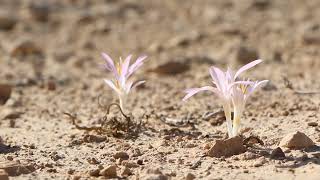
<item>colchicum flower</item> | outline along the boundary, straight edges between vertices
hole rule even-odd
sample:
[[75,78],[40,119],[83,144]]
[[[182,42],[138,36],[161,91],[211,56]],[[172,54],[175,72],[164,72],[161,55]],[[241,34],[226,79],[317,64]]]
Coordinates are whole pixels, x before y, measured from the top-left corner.
[[[212,92],[216,94],[219,98],[221,100],[225,115],[228,132],[228,137],[233,137],[237,135],[239,129],[240,117],[245,105],[247,98],[253,91],[257,87],[261,85],[267,81],[256,82],[256,83],[249,81],[237,81],[238,76],[245,71],[249,69],[262,62],[262,60],[256,60],[241,67],[235,74],[229,69],[225,72],[218,68],[213,66],[209,69],[209,72],[213,81],[212,81],[215,87],[211,86],[206,86],[199,88],[193,88],[185,90],[187,94],[183,99],[184,101],[199,92],[207,90]],[[234,122],[232,123],[232,112],[237,113],[237,117],[233,119]],[[238,91],[242,87],[246,87],[247,91]],[[241,92],[244,92],[241,97]],[[238,109],[241,108],[241,110]]]
[[142,66],[147,56],[142,56],[137,58],[136,62],[131,65],[130,66],[130,62],[132,55],[127,56],[125,60],[123,62],[121,56],[119,61],[115,62],[111,59],[109,55],[105,53],[102,53],[102,57],[106,60],[106,64],[103,66],[113,74],[113,80],[105,79],[104,78],[105,83],[113,89],[117,94],[119,98],[119,103],[122,110],[125,111],[124,106],[125,101],[128,94],[129,94],[130,90],[145,82],[146,81],[140,81],[134,82],[130,80],[129,81],[130,76]]
[[235,86],[232,89],[232,99],[234,110],[233,109],[234,114],[233,123],[233,127],[232,136],[236,136],[239,133],[241,116],[246,104],[248,97],[253,93],[255,89],[267,83],[268,81],[269,80],[264,80],[262,81],[251,82],[248,84],[239,84]]

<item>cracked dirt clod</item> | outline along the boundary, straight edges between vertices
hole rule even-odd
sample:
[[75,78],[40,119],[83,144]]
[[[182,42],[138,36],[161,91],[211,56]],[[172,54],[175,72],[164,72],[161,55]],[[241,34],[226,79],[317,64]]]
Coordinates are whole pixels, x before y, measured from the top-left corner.
[[246,151],[246,150],[243,144],[243,138],[239,136],[238,136],[224,140],[216,140],[214,144],[207,153],[208,156],[213,157],[220,157],[224,156],[226,157],[234,155],[240,154]]
[[298,149],[307,148],[315,145],[315,144],[308,136],[301,132],[297,131],[298,132],[291,133],[287,135],[280,141],[279,146],[284,147],[286,147],[290,149]]

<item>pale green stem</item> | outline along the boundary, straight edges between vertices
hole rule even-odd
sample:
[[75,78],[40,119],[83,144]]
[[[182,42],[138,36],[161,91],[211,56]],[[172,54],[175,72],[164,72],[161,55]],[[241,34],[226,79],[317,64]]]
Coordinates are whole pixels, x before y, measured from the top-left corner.
[[229,138],[232,137],[232,126],[231,113],[231,109],[230,104],[226,103],[223,107],[226,119],[226,121],[228,132],[228,136]]
[[241,111],[236,108],[234,108],[234,116],[233,123],[233,127],[232,131],[233,137],[238,135],[240,128],[241,112]]

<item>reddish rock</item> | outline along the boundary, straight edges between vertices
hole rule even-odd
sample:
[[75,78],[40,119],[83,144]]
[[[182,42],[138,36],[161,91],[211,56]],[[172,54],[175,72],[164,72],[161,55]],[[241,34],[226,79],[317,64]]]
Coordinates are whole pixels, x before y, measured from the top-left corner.
[[114,178],[117,177],[117,166],[115,165],[110,165],[112,166],[107,166],[109,167],[105,168],[100,171],[100,175],[110,178]]
[[315,145],[313,141],[307,136],[305,134],[298,131],[297,132],[291,133],[285,136],[280,142],[279,146],[284,147],[286,147],[290,149],[298,149],[307,148]]
[[239,136],[238,136],[224,140],[216,140],[214,144],[207,153],[208,156],[213,157],[222,157],[222,156],[226,157],[234,155],[240,154],[246,151],[246,149],[243,144],[243,138]]

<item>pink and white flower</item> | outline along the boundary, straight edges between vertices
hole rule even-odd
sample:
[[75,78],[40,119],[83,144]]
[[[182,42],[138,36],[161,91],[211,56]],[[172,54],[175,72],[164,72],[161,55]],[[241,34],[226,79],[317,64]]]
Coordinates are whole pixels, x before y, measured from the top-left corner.
[[264,81],[259,81],[251,82],[248,84],[239,84],[235,85],[232,89],[232,99],[234,116],[233,121],[233,127],[232,136],[236,136],[239,133],[241,116],[245,108],[246,103],[249,96],[259,87],[264,85],[269,81],[267,80],[262,80]]
[[148,56],[144,56],[138,57],[138,59],[131,65],[130,66],[130,61],[132,57],[132,55],[127,56],[123,62],[121,56],[119,62],[114,62],[108,54],[104,53],[102,53],[102,57],[105,59],[106,63],[104,67],[111,72],[113,76],[113,80],[105,79],[104,78],[105,83],[109,86],[118,94],[120,106],[123,111],[124,111],[124,105],[126,97],[130,92],[132,89],[145,82],[146,81],[140,81],[134,82],[130,80],[129,79],[133,73],[139,69],[143,64],[147,57]]
[[[251,86],[254,83],[250,81],[236,81],[239,75],[249,69],[262,62],[262,60],[256,60],[249,63],[240,68],[235,74],[229,69],[225,72],[218,68],[213,66],[209,69],[209,72],[213,81],[214,86],[206,86],[199,88],[191,88],[184,91],[188,94],[182,99],[185,101],[189,98],[198,93],[202,91],[210,91],[217,95],[221,101],[225,113],[228,132],[229,137],[235,136],[233,132],[233,128],[231,115],[232,111],[232,106],[235,107],[235,102],[234,98],[240,98],[240,93],[235,94],[235,90],[233,89],[238,89],[239,86],[247,86],[254,89],[258,86]],[[241,104],[236,102],[237,107]]]

